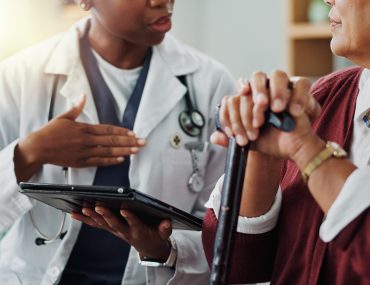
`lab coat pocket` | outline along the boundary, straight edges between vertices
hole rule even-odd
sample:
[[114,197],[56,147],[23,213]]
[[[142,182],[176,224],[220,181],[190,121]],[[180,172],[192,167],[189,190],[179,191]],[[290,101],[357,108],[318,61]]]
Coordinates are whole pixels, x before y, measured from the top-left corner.
[[[188,186],[189,179],[193,172],[193,167],[191,153],[186,150],[175,150],[169,149],[162,152],[161,157],[163,169],[162,186],[162,200],[187,212],[191,212],[195,202],[199,194],[190,190]],[[209,154],[209,152],[197,152],[196,154],[197,160],[196,165],[201,176],[204,177]]]

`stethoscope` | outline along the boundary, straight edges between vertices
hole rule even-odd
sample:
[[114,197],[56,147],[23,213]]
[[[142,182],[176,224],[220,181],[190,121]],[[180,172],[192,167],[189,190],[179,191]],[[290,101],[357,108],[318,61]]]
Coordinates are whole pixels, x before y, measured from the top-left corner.
[[[36,223],[32,214],[31,209],[29,212],[30,219],[33,227],[38,236],[35,240],[35,244],[39,246],[49,244],[54,242],[58,240],[58,239],[62,240],[67,233],[67,231],[63,231],[65,225],[66,219],[66,214],[64,211],[63,214],[62,221],[58,230],[56,234],[52,236],[48,236],[42,232],[36,224]],[[50,104],[48,117],[48,121],[52,120],[53,116],[53,112],[57,87],[59,79],[59,76],[56,76],[56,77],[53,84],[52,93]],[[68,168],[67,167],[63,167],[62,169],[64,178],[64,182],[65,184],[69,184]]]
[[[194,107],[186,81],[186,76],[179,76],[178,78],[183,85],[187,88],[186,94],[185,95],[186,109],[180,113],[178,118],[181,129],[188,135],[192,137],[201,137],[202,131],[205,125],[205,119],[202,113]],[[196,142],[190,142],[185,144],[185,148],[190,151],[192,166],[192,172],[188,179],[187,186],[191,192],[198,193],[202,191],[205,185],[204,178],[200,173],[198,165],[198,153],[206,151],[208,147],[208,143]]]
[[203,129],[205,125],[205,121],[204,117],[201,112],[194,107],[191,99],[189,90],[186,83],[186,76],[179,76],[178,78],[183,85],[188,89],[185,95],[186,109],[180,113],[178,118],[181,129],[188,135],[192,137],[196,137],[200,136]]

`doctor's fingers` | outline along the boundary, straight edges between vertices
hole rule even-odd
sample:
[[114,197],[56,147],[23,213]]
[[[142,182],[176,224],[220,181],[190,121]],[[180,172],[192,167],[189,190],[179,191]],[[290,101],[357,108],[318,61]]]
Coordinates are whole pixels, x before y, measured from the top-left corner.
[[112,125],[105,124],[101,124],[95,125],[84,123],[80,123],[83,128],[84,131],[91,134],[96,135],[109,135],[126,136],[130,136],[134,137],[135,135],[133,131],[129,129]]
[[136,154],[140,151],[140,148],[135,146],[136,147],[114,147],[98,146],[96,147],[90,147],[82,150],[81,157],[86,159],[90,158],[99,157],[105,158],[110,157],[122,157],[131,155]]
[[159,235],[160,236],[162,240],[168,240],[172,233],[172,224],[170,220],[162,220],[159,225],[158,227],[158,231]]
[[125,240],[127,240],[126,236],[130,230],[128,225],[125,219],[121,217],[119,217],[114,213],[108,209],[100,206],[96,206],[95,209],[96,213],[100,215],[104,220],[106,224],[110,229],[110,231],[114,233],[119,237]]
[[98,135],[100,136],[93,135],[89,135],[85,137],[80,138],[82,139],[81,144],[88,146],[107,146],[128,147],[141,147],[146,145],[146,141],[145,139],[137,138],[133,136],[117,135]]
[[[106,229],[107,225],[103,224],[105,223],[99,222],[99,223],[86,214],[84,214],[87,213],[89,213],[85,211],[87,210],[83,210],[85,213],[80,213],[75,212],[71,213],[71,217],[74,219],[86,224],[92,227],[104,229]],[[94,210],[89,210],[92,211]]]

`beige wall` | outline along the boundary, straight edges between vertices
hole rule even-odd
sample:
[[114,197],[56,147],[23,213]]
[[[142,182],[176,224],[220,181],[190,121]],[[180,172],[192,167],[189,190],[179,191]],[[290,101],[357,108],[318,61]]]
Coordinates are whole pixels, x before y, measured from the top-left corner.
[[[236,77],[243,76],[249,76],[253,70],[264,70],[269,71],[275,68],[285,68],[284,49],[282,0],[270,0],[266,1],[256,0],[176,0],[173,33],[176,37],[208,54],[225,64]],[[66,18],[67,13],[62,13],[58,7],[58,0],[0,0],[0,59],[5,57],[24,47],[28,46],[45,38],[57,32],[65,30],[73,22],[76,15]]]
[[4,58],[9,55],[25,47],[29,46],[46,38],[56,33],[64,30],[71,24],[72,20],[65,17],[60,8],[58,0],[0,0],[0,59]]

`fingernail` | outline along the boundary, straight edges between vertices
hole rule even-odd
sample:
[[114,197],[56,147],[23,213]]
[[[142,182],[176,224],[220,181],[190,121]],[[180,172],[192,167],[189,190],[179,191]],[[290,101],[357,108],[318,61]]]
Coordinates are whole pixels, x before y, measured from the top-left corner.
[[147,141],[144,139],[137,139],[137,144],[139,144],[141,146],[147,145],[146,144]]
[[247,131],[248,138],[252,141],[256,140],[257,138],[257,134],[256,133],[251,131]]
[[117,161],[119,162],[123,162],[124,161],[124,157],[117,157]]
[[171,225],[170,222],[166,221],[163,225],[163,226],[165,229],[169,229]]
[[237,135],[236,138],[237,143],[241,146],[247,145],[246,144],[247,142],[245,138],[241,135]]
[[273,110],[277,111],[281,111],[283,108],[283,101],[280,99],[275,99],[273,102],[272,109],[273,107]]
[[139,150],[139,148],[137,147],[131,147],[130,150],[132,153],[137,153]]
[[101,208],[97,208],[96,206],[95,211],[96,212],[101,215],[105,214],[104,213],[102,209]]
[[127,134],[129,136],[135,136],[135,133],[132,131],[128,131]]
[[290,113],[295,116],[300,116],[303,112],[304,111],[302,105],[295,103],[290,106]]
[[89,215],[88,211],[84,208],[83,207],[82,212],[83,214],[87,216],[89,216]]
[[241,76],[237,81],[237,91],[238,93],[242,90],[244,86],[243,82],[243,78]]
[[125,211],[123,210],[120,211],[122,217],[123,216],[125,218],[127,218],[127,215]]
[[233,136],[233,135],[229,127],[225,127],[224,130],[225,133],[229,138]]
[[84,102],[86,95],[85,94],[81,94],[80,98],[78,100],[76,104],[75,102],[75,106],[77,106],[81,104],[83,100]]

